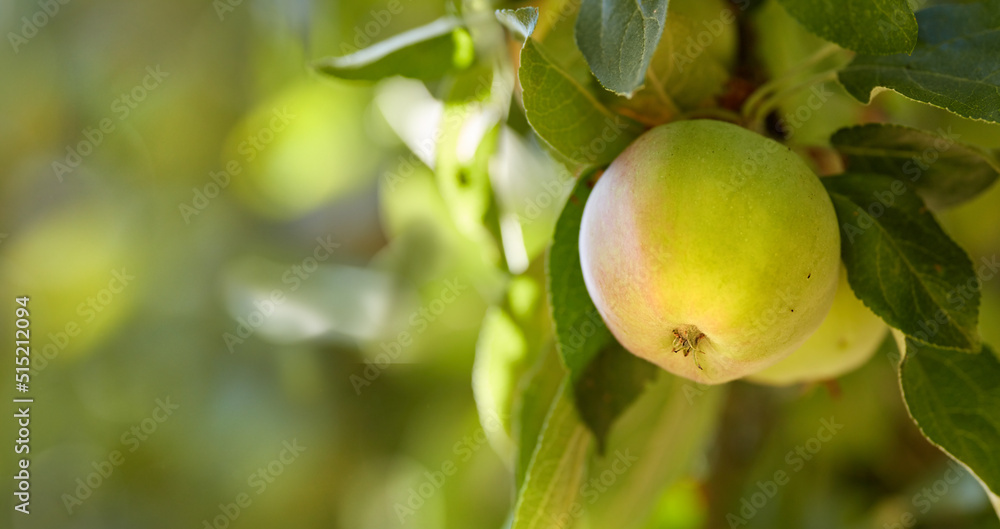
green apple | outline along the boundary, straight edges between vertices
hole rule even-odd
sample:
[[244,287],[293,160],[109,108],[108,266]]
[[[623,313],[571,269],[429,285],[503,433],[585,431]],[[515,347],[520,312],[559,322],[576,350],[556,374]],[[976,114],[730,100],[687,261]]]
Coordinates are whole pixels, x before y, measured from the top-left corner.
[[884,338],[888,329],[887,325],[866,307],[854,294],[847,281],[846,272],[842,273],[832,308],[823,322],[813,335],[800,347],[788,357],[765,369],[746,377],[750,381],[773,385],[783,385],[832,379],[858,368],[872,356]]
[[684,42],[696,53],[701,49],[711,58],[728,69],[732,67],[736,57],[738,34],[736,24],[736,14],[727,0],[671,0],[668,5],[668,18],[672,16],[679,16],[687,18],[689,22],[693,23],[691,30],[693,36],[691,41]]
[[696,120],[675,122],[652,129],[635,141],[611,164],[596,185],[586,205],[582,221],[579,246],[584,280],[596,307],[613,334],[629,351],[674,373],[702,383],[721,383],[751,374],[777,362],[799,347],[822,322],[832,303],[838,282],[840,237],[835,213],[828,194],[804,161],[785,146],[740,127],[720,121]]
[[[736,31],[735,17],[728,9],[721,6],[721,2],[712,1],[707,4],[716,4],[719,9],[708,8],[708,12],[714,12],[714,17],[709,17],[707,13],[668,13],[664,34],[651,62],[650,72],[647,78],[647,89],[664,91],[680,110],[687,110],[703,106],[722,93],[729,78],[732,65],[736,57]],[[705,11],[704,7],[695,11]],[[731,17],[722,17],[727,13]]]

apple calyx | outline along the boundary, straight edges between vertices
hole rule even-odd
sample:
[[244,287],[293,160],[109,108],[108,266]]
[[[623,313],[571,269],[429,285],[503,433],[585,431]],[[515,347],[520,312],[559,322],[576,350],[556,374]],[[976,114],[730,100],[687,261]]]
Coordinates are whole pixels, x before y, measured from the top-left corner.
[[706,335],[699,330],[697,326],[691,325],[684,325],[677,328],[673,329],[672,333],[674,337],[672,348],[673,353],[681,352],[685,358],[693,353],[693,357],[695,364],[699,370],[703,370],[697,355],[703,352],[701,348],[700,344],[703,339],[707,339]]

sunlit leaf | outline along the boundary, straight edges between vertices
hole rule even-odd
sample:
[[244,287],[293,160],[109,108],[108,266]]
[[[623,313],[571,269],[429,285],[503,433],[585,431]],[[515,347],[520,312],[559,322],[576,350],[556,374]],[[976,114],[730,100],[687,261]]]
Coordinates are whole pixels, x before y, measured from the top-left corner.
[[550,405],[554,401],[566,373],[553,346],[544,352],[535,365],[522,381],[515,403],[515,411],[517,417],[514,423],[515,459],[515,483],[517,490],[521,488],[543,429]]
[[[512,411],[515,392],[521,371],[521,365],[526,355],[527,347],[523,333],[507,313],[499,307],[493,307],[488,310],[481,326],[472,373],[472,385],[479,416],[491,443],[503,457],[513,455],[510,436]],[[497,422],[503,425],[502,431],[486,426]]]
[[527,118],[537,135],[568,159],[584,165],[601,165],[610,162],[641,132],[641,127],[633,121],[612,112],[597,100],[588,90],[555,64],[532,39],[528,39],[521,52],[521,62],[518,75],[523,91],[523,102]]
[[401,76],[424,80],[435,80],[449,72],[465,69],[471,65],[475,56],[472,38],[457,18],[447,17],[390,38],[346,56],[325,58],[317,62],[315,66],[320,72],[343,79],[362,80],[376,80],[393,76]]
[[524,482],[519,491],[515,505],[512,529],[548,529],[569,512],[576,500],[585,471],[585,466],[591,440],[591,435],[578,417],[574,404],[568,379],[566,379],[550,409],[539,441],[532,456]]
[[538,19],[539,11],[537,7],[526,7],[515,9],[501,9],[496,11],[497,19],[506,27],[512,31],[516,32],[521,38],[526,39],[531,36],[535,29]]

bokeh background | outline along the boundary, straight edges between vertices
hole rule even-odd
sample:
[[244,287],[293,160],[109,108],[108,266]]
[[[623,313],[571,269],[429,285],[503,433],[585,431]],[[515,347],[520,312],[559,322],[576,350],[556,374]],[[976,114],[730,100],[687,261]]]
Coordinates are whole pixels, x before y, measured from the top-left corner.
[[[0,2],[0,251],[1,323],[9,346],[1,372],[13,373],[13,297],[30,295],[34,366],[32,379],[31,516],[12,513],[12,480],[5,479],[0,527],[23,528],[483,528],[504,526],[514,491],[502,434],[497,436],[473,399],[473,374],[477,348],[495,348],[508,363],[521,362],[547,343],[543,250],[568,188],[569,173],[539,146],[514,108],[497,152],[477,160],[475,111],[455,139],[458,164],[487,164],[495,194],[456,193],[436,180],[435,132],[446,108],[436,87],[397,78],[374,84],[323,79],[308,67],[318,57],[342,54],[454,11],[441,0],[237,0],[152,2],[53,0],[59,11],[44,17],[36,2]],[[719,431],[687,476],[666,491],[650,527],[689,528],[714,526],[781,463],[786,451],[815,433],[820,417],[837,416],[846,424],[835,448],[821,452],[772,506],[751,522],[754,527],[888,527],[914,508],[912,496],[943,477],[948,462],[922,439],[903,411],[890,361],[878,356],[832,389],[823,386],[778,390],[734,383]],[[823,108],[798,139],[818,144],[849,114],[933,128],[951,126],[968,142],[1000,149],[998,127],[964,121],[884,93],[874,110],[843,100]],[[1000,255],[1000,185],[942,218],[942,223],[976,260]],[[998,527],[980,488],[967,476],[919,516],[921,527]],[[985,339],[1000,345],[1000,280],[985,283],[981,321]],[[0,423],[2,476],[14,475],[14,422],[6,410]],[[779,71],[792,65],[799,47],[765,42],[776,47],[769,69]],[[500,226],[484,226],[469,210],[498,208]],[[6,373],[0,392],[8,403],[15,386]],[[513,229],[520,234],[514,246],[496,234]],[[783,17],[766,5],[755,16]],[[810,39],[789,26],[786,39]],[[430,481],[433,493],[412,495]]]

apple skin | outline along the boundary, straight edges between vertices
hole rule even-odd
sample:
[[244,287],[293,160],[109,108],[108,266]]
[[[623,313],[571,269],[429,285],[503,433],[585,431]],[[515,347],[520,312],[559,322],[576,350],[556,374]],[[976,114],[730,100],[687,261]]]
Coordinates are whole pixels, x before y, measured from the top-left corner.
[[770,385],[785,385],[834,379],[859,367],[872,357],[888,331],[887,325],[864,305],[854,294],[847,281],[846,272],[842,271],[832,307],[821,325],[805,343],[785,359],[759,372],[750,375],[746,378],[753,382]]
[[758,371],[788,356],[818,328],[832,304],[838,281],[840,239],[836,216],[828,194],[804,161],[783,145],[735,125],[718,121],[690,120],[655,127],[636,140],[609,167],[597,183],[585,207],[580,234],[581,265],[588,292],[609,329],[629,351],[673,373],[701,383],[723,383]]

